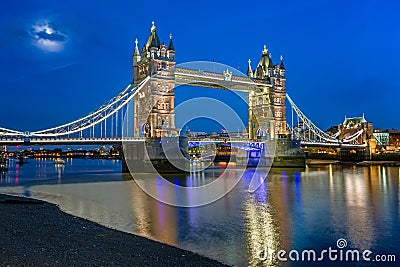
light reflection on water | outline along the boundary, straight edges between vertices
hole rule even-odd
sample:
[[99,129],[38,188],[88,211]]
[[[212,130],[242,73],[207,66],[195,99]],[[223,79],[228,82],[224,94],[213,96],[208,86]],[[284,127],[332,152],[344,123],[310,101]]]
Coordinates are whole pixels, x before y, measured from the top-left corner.
[[[350,166],[346,167],[331,165],[316,167],[308,167],[304,170],[284,169],[273,169],[264,184],[252,195],[247,190],[254,170],[248,170],[239,184],[225,197],[209,205],[196,208],[178,208],[163,204],[146,195],[129,176],[120,174],[121,166],[120,161],[98,160],[67,160],[65,166],[56,167],[51,160],[31,160],[23,166],[11,161],[8,173],[0,174],[0,191],[34,197],[59,204],[62,209],[75,215],[89,219],[110,227],[137,234],[199,253],[238,266],[277,266],[281,264],[276,261],[261,263],[256,257],[257,251],[266,247],[273,250],[310,249],[320,250],[336,246],[336,239],[345,238],[352,249],[369,249],[376,253],[398,253],[397,245],[400,241],[398,228],[400,220],[399,198],[400,194],[400,169],[396,167],[373,166],[363,167]],[[176,182],[197,186],[214,180],[223,171],[217,169],[209,171],[197,173],[189,177],[174,178]],[[236,174],[233,168],[223,179],[230,179]],[[308,266],[310,263],[292,264],[287,266]]]

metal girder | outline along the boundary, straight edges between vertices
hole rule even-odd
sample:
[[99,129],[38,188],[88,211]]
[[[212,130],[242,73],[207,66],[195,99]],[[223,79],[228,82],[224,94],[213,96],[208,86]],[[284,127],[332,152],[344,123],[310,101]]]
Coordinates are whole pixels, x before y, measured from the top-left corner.
[[[307,118],[304,114],[295,104],[288,94],[286,94],[287,99],[289,103],[292,108],[296,113],[298,117],[303,123],[307,130],[312,132],[316,137],[320,138],[321,142],[323,140],[327,142],[334,143],[338,143],[339,141],[334,137],[326,133],[318,128],[311,120]],[[311,140],[312,139],[306,137],[310,142]]]
[[66,135],[82,131],[96,125],[101,123],[108,118],[114,114],[130,102],[133,98],[140,90],[146,83],[151,77],[148,77],[135,87],[130,84],[121,92],[115,97],[111,99],[108,103],[101,106],[97,111],[93,112],[88,115],[84,117],[69,123],[56,127],[39,131],[32,132],[30,136],[45,137],[53,137]]
[[0,127],[0,136],[16,136],[23,135],[23,133],[19,131],[8,129]]
[[344,143],[349,143],[355,141],[355,143],[359,144],[358,143],[358,141],[357,140],[361,134],[362,134],[364,130],[362,128],[361,130],[346,138],[341,141]]

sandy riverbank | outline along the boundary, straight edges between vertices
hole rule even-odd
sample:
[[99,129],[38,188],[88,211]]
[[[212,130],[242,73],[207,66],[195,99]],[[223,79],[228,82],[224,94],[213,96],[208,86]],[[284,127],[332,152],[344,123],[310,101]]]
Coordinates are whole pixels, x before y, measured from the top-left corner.
[[40,201],[4,195],[0,195],[0,266],[226,266],[226,265],[191,252],[134,235],[110,229],[89,221],[64,213],[55,205]]

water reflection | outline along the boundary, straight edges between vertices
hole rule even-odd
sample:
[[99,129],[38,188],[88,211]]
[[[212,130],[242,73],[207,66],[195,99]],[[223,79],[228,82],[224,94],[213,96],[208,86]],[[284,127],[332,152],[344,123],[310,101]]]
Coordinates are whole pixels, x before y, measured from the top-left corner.
[[[251,266],[256,266],[260,264],[260,261],[256,255],[267,258],[263,266],[275,266],[280,264],[276,259],[271,259],[266,252],[277,251],[282,248],[281,240],[280,239],[281,235],[280,232],[273,209],[273,204],[268,202],[268,198],[274,194],[278,194],[278,192],[273,192],[269,193],[264,183],[254,194],[248,194],[243,204],[245,220],[245,230],[247,238],[248,256],[249,254],[248,265]],[[265,255],[258,254],[260,250],[264,251]],[[263,177],[259,178],[263,180]]]
[[58,182],[61,183],[61,179],[63,175],[65,166],[63,165],[65,164],[54,164],[55,173],[57,174]]
[[0,172],[0,180],[1,184],[7,184],[8,173],[6,172]]
[[[117,229],[137,234],[199,253],[238,266],[281,266],[276,260],[260,262],[256,257],[258,250],[267,247],[274,250],[309,249],[321,250],[330,247],[334,247],[338,238],[345,238],[351,248],[370,249],[375,252],[397,253],[400,236],[398,229],[400,218],[399,200],[400,196],[400,169],[396,167],[370,166],[366,167],[331,165],[315,167],[308,167],[304,170],[272,169],[265,182],[255,193],[251,194],[247,191],[251,178],[263,179],[262,175],[252,170],[248,170],[239,184],[225,197],[209,205],[196,208],[178,208],[163,204],[145,194],[135,182],[127,176],[120,174],[120,162],[83,160],[67,161],[64,167],[58,168],[49,160],[33,160],[21,167],[12,163],[8,173],[1,174],[1,192],[29,195],[58,204],[66,211]],[[224,171],[218,168],[204,172],[197,172],[187,176],[176,176],[168,178],[173,182],[187,186],[196,186],[211,182]],[[238,174],[234,169],[229,169],[223,178],[227,185]],[[146,183],[157,183],[157,177],[149,177]],[[174,192],[173,198],[191,198]],[[164,194],[160,186],[156,194]]]
[[346,203],[341,204],[346,207],[347,207],[345,217],[342,218],[347,228],[347,235],[350,240],[352,240],[355,247],[367,249],[371,247],[374,236],[374,228],[372,222],[372,218],[373,214],[370,209],[371,202],[370,201],[370,195],[368,191],[368,179],[366,182],[360,174],[362,169],[352,169],[352,173],[344,173],[344,195]]

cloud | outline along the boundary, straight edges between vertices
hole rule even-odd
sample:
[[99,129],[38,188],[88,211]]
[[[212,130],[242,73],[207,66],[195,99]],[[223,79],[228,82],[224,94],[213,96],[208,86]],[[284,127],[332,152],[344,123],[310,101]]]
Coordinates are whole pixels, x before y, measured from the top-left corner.
[[43,39],[52,41],[57,42],[63,42],[67,41],[67,37],[65,35],[57,33],[53,33],[49,34],[45,31],[41,31],[37,33],[36,34],[39,39]]
[[33,25],[32,25],[30,30],[30,34],[32,38],[32,43],[36,46],[44,51],[49,52],[58,52],[63,50],[65,44],[69,39],[67,34],[63,32],[53,23],[47,20],[42,20],[37,22]]

